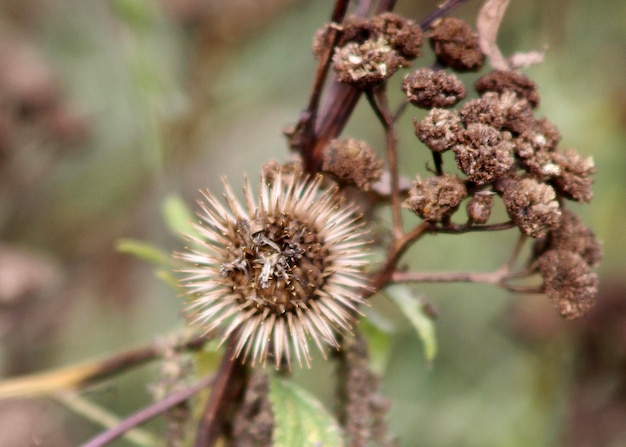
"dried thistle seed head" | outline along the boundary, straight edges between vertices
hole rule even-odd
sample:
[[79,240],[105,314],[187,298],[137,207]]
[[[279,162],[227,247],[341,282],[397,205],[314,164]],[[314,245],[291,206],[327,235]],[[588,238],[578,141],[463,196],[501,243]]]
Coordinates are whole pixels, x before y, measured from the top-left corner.
[[546,239],[542,245],[544,248],[540,251],[555,250],[563,250],[575,253],[581,257],[591,267],[597,267],[601,261],[603,256],[601,244],[591,229],[575,214],[571,211],[566,209],[562,209],[562,216],[560,226],[556,229],[548,234]]
[[309,339],[323,352],[327,346],[340,348],[336,334],[348,331],[354,323],[363,294],[368,285],[363,269],[366,264],[367,243],[353,205],[347,205],[335,190],[321,190],[321,175],[312,180],[301,175],[284,175],[279,172],[271,184],[263,178],[259,195],[256,200],[247,181],[244,188],[245,207],[237,201],[229,185],[225,182],[227,206],[223,206],[211,193],[204,191],[200,214],[199,239],[192,239],[193,247],[177,256],[188,265],[183,271],[186,275],[180,284],[188,290],[190,322],[206,333],[221,332],[223,342],[232,335],[236,337],[235,356],[246,362],[265,364],[268,357],[273,357],[277,368],[285,361],[290,364],[293,351],[299,364],[310,363]]
[[407,60],[412,60],[416,58],[421,54],[422,38],[422,31],[418,24],[411,20],[405,18],[400,15],[389,12],[385,12],[372,18],[371,22],[374,33],[378,34],[384,37],[385,39],[399,55]]
[[333,175],[341,185],[354,185],[358,188],[366,191],[370,189],[371,185],[380,179],[382,172],[383,162],[378,157],[374,150],[365,142],[354,139],[335,139],[330,142],[323,155],[323,161],[322,170],[326,173]]
[[453,149],[457,165],[467,177],[468,180],[480,185],[492,182],[510,170],[514,163],[512,136],[507,132],[501,132],[488,125],[471,123],[461,135],[459,144],[455,145]]
[[484,224],[488,222],[493,204],[493,197],[494,193],[490,191],[479,191],[471,198],[467,204],[466,209],[469,218],[475,223],[480,224]]
[[418,176],[413,188],[409,192],[409,196],[403,204],[403,207],[411,210],[425,220],[432,222],[439,222],[450,216],[455,212],[462,201],[467,195],[467,190],[464,182],[459,177],[449,174],[445,174],[440,176],[432,177],[422,180]]
[[426,109],[430,109],[434,107],[441,108],[453,107],[455,105],[466,96],[466,90],[464,84],[453,74],[447,74],[444,70],[435,71],[429,68],[421,68],[403,77],[402,88],[410,102],[415,106]]
[[433,108],[425,118],[418,122],[414,119],[415,134],[428,148],[435,152],[443,152],[452,148],[459,140],[459,136],[463,129],[459,115],[454,111],[447,110],[443,109]]
[[474,85],[477,92],[481,94],[485,92],[490,92],[503,93],[506,91],[511,91],[515,93],[518,98],[526,99],[533,109],[539,105],[540,99],[537,89],[537,85],[527,77],[519,72],[511,71],[494,70],[479,78]]
[[549,250],[540,257],[538,265],[540,273],[544,280],[544,285],[546,294],[564,318],[569,319],[577,318],[585,314],[595,303],[598,290],[598,278],[596,273],[592,272],[586,262],[579,256],[572,252],[564,250]]
[[455,70],[462,72],[471,71],[479,71],[482,67],[484,63],[485,57],[481,50],[479,45],[478,34],[474,32],[468,24],[459,18],[448,17],[440,20],[434,23],[428,35],[432,47],[437,57],[438,62],[445,66],[449,66]]
[[496,183],[496,188],[501,192],[508,214],[523,233],[534,238],[544,237],[548,232],[556,229],[560,224],[561,213],[554,189],[550,186],[539,182],[533,178],[519,178],[514,175],[509,175],[500,178]]
[[580,202],[589,202],[593,196],[592,188],[593,180],[591,177],[595,172],[595,165],[592,157],[585,157],[581,155],[573,149],[568,149],[561,151],[556,151],[552,153],[552,161],[559,169],[559,173],[553,177],[552,182],[555,188],[560,195],[566,198]]

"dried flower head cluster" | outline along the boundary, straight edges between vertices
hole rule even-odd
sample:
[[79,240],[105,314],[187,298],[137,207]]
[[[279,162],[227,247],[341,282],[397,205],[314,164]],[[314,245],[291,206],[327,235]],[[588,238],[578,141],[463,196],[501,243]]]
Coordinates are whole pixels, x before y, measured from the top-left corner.
[[[401,87],[409,104],[429,111],[422,119],[414,119],[415,136],[432,152],[435,165],[432,177],[418,176],[402,205],[432,225],[449,229],[488,225],[495,200],[499,198],[511,219],[504,226],[515,225],[521,233],[538,241],[531,263],[543,277],[545,290],[563,316],[569,318],[581,315],[591,304],[595,295],[595,274],[589,270],[597,265],[601,257],[601,249],[592,232],[566,209],[566,200],[589,202],[592,198],[592,176],[595,172],[593,160],[573,150],[559,148],[561,136],[555,125],[547,119],[536,115],[540,99],[536,84],[525,75],[512,69],[497,69],[482,75],[472,86],[478,98],[465,100],[469,90],[456,73],[482,70],[485,60],[478,33],[461,19],[450,17],[434,20],[424,32],[414,23],[395,14],[387,13],[370,18],[349,17],[340,25],[329,25],[318,32],[314,44],[314,53],[321,58],[333,44],[332,67],[339,81],[356,87],[369,94],[369,102],[376,101],[372,94],[372,88],[384,89],[386,80],[400,68],[409,66],[412,59],[420,56],[422,33],[428,39],[435,58],[431,68],[423,67],[404,75]],[[340,185],[354,185],[366,191],[381,177],[382,163],[365,143],[348,139],[333,141],[326,146],[321,165],[324,172],[332,175]],[[465,223],[460,227],[451,220],[461,208],[466,212]],[[451,152],[455,170],[446,173],[444,155]],[[543,258],[563,262],[555,271],[546,269],[552,264]],[[555,277],[566,282],[557,286]],[[589,279],[582,282],[572,280],[583,277]],[[330,30],[337,31],[332,41]]]
[[[384,13],[368,19],[357,17],[350,17],[345,21],[340,30],[340,38],[333,55],[332,66],[340,81],[366,88],[373,86],[392,76],[400,68],[410,66],[412,60],[419,56],[421,51],[422,30],[416,23],[399,15],[391,13]],[[317,32],[313,47],[315,54],[319,56],[321,52],[328,44],[328,26]]]
[[292,350],[298,363],[310,363],[309,343],[311,339],[323,353],[327,346],[339,349],[338,334],[348,332],[355,321],[367,282],[363,272],[367,253],[363,230],[353,205],[346,204],[335,189],[323,189],[321,176],[311,179],[300,174],[287,174],[277,170],[271,182],[263,177],[260,192],[256,201],[248,181],[244,187],[245,207],[238,202],[229,185],[225,183],[227,206],[223,206],[210,192],[205,191],[200,206],[199,239],[192,239],[193,247],[178,255],[187,265],[182,285],[187,288],[192,323],[208,334],[219,330],[223,341],[233,334],[236,340],[235,356],[246,362],[265,364],[270,356],[278,367],[284,362],[291,364]]

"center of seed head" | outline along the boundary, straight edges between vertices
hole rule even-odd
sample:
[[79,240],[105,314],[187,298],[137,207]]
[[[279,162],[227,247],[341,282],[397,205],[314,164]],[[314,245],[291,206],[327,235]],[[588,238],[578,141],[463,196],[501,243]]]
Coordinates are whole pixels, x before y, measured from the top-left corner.
[[314,292],[323,285],[324,279],[322,274],[327,266],[327,253],[315,229],[288,214],[283,213],[277,216],[268,215],[252,220],[239,220],[233,229],[235,242],[228,247],[226,259],[221,265],[221,274],[232,281],[233,288],[240,296],[242,301],[253,301],[257,307],[269,308],[275,312],[281,314],[298,306],[304,306],[309,299],[314,297]]

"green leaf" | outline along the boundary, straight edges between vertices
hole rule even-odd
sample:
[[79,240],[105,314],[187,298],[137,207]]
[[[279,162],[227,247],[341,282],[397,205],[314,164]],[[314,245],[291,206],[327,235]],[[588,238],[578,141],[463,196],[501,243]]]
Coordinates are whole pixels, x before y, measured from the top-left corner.
[[430,365],[434,359],[437,352],[437,343],[435,331],[435,324],[431,317],[424,311],[422,300],[417,297],[406,285],[400,284],[388,286],[383,293],[393,300],[413,326],[422,342],[424,350],[424,357]]
[[289,381],[273,377],[270,382],[269,398],[272,405],[274,420],[273,447],[343,447],[344,444],[340,428],[336,420],[323,406],[317,399],[302,388]]
[[162,204],[162,215],[167,226],[173,235],[184,239],[182,235],[197,237],[199,237],[196,229],[193,224],[194,216],[192,212],[184,200],[178,194],[169,194],[164,200]]
[[147,242],[129,238],[117,239],[115,247],[117,251],[122,253],[129,254],[145,261],[161,266],[172,266],[172,259],[171,255],[163,251],[163,250],[156,246]]
[[373,309],[371,308],[366,310],[366,318],[362,319],[359,325],[359,330],[365,338],[367,342],[369,353],[369,365],[372,371],[381,377],[383,375],[389,362],[391,351],[391,345],[393,328],[392,323]]

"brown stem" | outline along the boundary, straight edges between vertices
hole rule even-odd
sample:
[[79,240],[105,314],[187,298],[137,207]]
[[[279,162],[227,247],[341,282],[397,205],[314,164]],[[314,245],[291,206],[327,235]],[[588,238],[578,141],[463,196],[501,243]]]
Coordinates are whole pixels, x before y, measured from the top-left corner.
[[420,27],[423,29],[429,28],[431,24],[438,19],[448,14],[466,0],[447,0],[440,4],[437,10],[432,13],[420,22]]
[[404,232],[402,222],[400,198],[398,164],[396,142],[395,127],[393,117],[389,109],[385,92],[385,84],[383,84],[374,91],[370,90],[366,91],[366,96],[377,117],[385,129],[388,165],[391,176],[391,200],[393,223],[393,234],[395,239],[401,238]]
[[[44,395],[70,388],[74,389],[86,386],[144,364],[160,356],[160,350],[155,345],[149,345],[141,348],[125,351],[103,359],[46,372],[11,379],[0,382],[0,399],[14,397],[31,397]],[[174,346],[174,350],[195,350],[201,348],[208,339],[204,336],[197,336]]]
[[420,237],[427,231],[431,230],[431,224],[427,222],[424,222],[411,231],[407,233],[399,239],[395,240],[388,254],[384,264],[373,276],[370,282],[372,287],[370,291],[366,295],[366,297],[371,296],[386,285],[391,278],[399,260],[412,243]]
[[471,222],[464,224],[455,224],[452,222],[448,222],[443,226],[439,226],[433,227],[433,231],[438,233],[459,234],[469,232],[475,232],[498,231],[510,229],[517,226],[511,221],[501,223],[485,225],[475,225]]
[[235,352],[238,333],[234,332],[230,337],[227,343],[227,347],[216,375],[211,394],[208,399],[195,438],[194,447],[212,447],[225,431],[224,423],[228,420],[228,408],[239,401],[245,388],[247,372],[245,367],[242,363],[235,360]]
[[104,432],[87,442],[81,445],[81,447],[102,447],[121,436],[128,431],[148,421],[185,401],[204,388],[210,385],[214,379],[214,375],[200,379],[197,383],[170,395],[162,400],[151,405],[130,416],[122,421],[116,426]]

